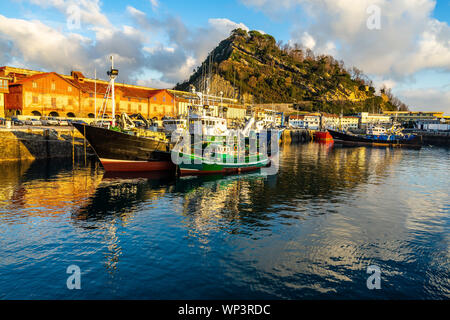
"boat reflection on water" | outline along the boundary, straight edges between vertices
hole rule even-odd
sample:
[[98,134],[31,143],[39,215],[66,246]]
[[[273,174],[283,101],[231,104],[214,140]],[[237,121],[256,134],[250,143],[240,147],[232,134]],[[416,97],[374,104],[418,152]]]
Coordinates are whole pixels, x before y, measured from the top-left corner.
[[[170,173],[159,172],[117,173],[109,172],[104,174],[102,180],[97,187],[95,191],[91,196],[87,205],[74,212],[72,216],[75,221],[81,222],[104,221],[118,216],[124,224],[131,217],[139,206],[144,202],[151,200],[156,200],[164,195],[169,191],[175,180],[174,175]],[[95,224],[78,223],[82,227],[86,226],[89,228],[96,227]]]
[[[115,215],[123,219],[132,214],[135,209],[148,202],[155,201],[167,195],[181,199],[183,208],[180,212],[187,217],[198,216],[207,217],[209,212],[213,218],[218,215],[246,222],[242,218],[252,212],[263,221],[273,206],[299,202],[303,198],[328,199],[348,188],[355,188],[367,182],[373,174],[378,180],[389,173],[389,168],[402,158],[402,150],[354,148],[344,148],[334,149],[332,144],[311,143],[300,147],[287,145],[281,149],[280,172],[276,175],[267,177],[258,173],[225,176],[219,175],[211,176],[174,178],[171,173],[105,173],[97,161],[92,162],[86,167],[61,161],[44,161],[4,163],[0,174],[3,184],[0,190],[0,202],[10,207],[3,214],[20,212],[37,215],[61,215],[71,211],[73,221],[107,220],[108,216]],[[90,223],[89,228],[96,227]]]
[[15,215],[26,215],[43,217],[52,216],[60,216],[64,215],[68,212],[77,210],[85,205],[101,180],[103,172],[97,162],[92,162],[86,167],[79,164],[73,164],[69,161],[54,159],[50,161],[43,160],[19,162],[9,162],[1,164],[0,177],[2,184],[0,191],[0,204],[5,203],[6,212],[11,214],[11,219],[15,219]]
[[[87,166],[54,161],[30,163],[2,164],[0,194],[0,240],[7,259],[0,259],[0,273],[5,276],[0,297],[13,298],[35,297],[34,292],[42,293],[42,298],[67,298],[67,289],[54,281],[55,275],[48,270],[61,270],[63,276],[68,265],[76,263],[85,271],[84,286],[77,297],[90,299],[117,298],[121,299],[144,298],[152,299],[215,298],[290,299],[313,298],[372,298],[366,287],[366,269],[370,262],[383,267],[386,286],[379,292],[388,298],[448,297],[447,215],[448,181],[443,173],[448,171],[449,159],[447,150],[427,148],[421,150],[359,147],[335,148],[329,144],[310,143],[302,145],[284,145],[281,150],[279,173],[273,176],[266,176],[256,173],[228,176],[175,177],[162,174],[106,174],[96,161]],[[424,281],[410,289],[405,283],[417,284],[420,276]]]
[[[281,160],[282,170],[275,176],[265,176],[259,173],[250,173],[238,175],[218,175],[175,178],[172,174],[160,173],[106,173],[87,204],[71,215],[78,226],[92,228],[99,227],[106,221],[117,218],[124,224],[138,211],[152,203],[156,203],[162,198],[172,197],[179,201],[180,206],[176,211],[185,217],[184,222],[191,235],[224,228],[232,232],[247,232],[246,228],[263,228],[273,219],[277,218],[280,210],[290,211],[285,216],[302,219],[312,214],[317,215],[327,213],[327,206],[322,206],[320,210],[313,210],[309,207],[311,199],[318,203],[336,198],[346,189],[357,188],[365,183],[375,174],[379,180],[389,172],[389,166],[398,161],[402,155],[392,150],[368,150],[364,148],[333,149],[333,143],[313,143],[302,147],[300,152],[292,152],[299,148],[295,146],[283,146]],[[98,220],[100,224],[91,223]]]

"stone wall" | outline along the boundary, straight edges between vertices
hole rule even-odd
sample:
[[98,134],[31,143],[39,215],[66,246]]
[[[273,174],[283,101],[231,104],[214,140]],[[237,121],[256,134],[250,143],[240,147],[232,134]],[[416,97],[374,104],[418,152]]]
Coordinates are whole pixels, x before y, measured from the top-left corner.
[[[77,131],[70,128],[65,129],[10,129],[12,130],[4,129],[0,130],[0,161],[29,160],[51,158],[66,158],[79,157],[84,155],[84,139]],[[86,151],[90,151],[86,142]]]

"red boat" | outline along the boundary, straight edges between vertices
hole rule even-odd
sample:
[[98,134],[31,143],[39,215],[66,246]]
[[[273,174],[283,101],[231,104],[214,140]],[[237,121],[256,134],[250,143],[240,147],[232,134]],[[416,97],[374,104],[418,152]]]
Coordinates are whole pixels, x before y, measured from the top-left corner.
[[314,132],[314,139],[315,141],[324,142],[328,142],[333,141],[333,137],[331,135],[328,131],[318,131]]

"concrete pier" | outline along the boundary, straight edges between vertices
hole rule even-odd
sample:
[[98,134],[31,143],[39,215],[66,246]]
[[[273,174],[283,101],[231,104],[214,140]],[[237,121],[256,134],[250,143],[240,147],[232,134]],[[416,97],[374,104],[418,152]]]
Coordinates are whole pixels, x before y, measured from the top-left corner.
[[[66,128],[28,128],[0,129],[0,161],[30,160],[52,158],[71,158],[84,156],[84,138],[72,127]],[[90,151],[86,142],[86,150],[88,154]]]
[[286,144],[298,143],[311,141],[312,139],[312,131],[305,129],[288,129],[283,132],[281,139],[281,143]]
[[446,147],[450,147],[450,132],[423,132],[417,134],[422,135],[423,143],[425,145],[448,146]]

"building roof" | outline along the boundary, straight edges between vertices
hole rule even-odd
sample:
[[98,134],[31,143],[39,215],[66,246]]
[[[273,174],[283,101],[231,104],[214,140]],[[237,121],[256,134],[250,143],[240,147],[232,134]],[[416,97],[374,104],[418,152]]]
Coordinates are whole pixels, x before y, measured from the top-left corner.
[[150,98],[150,90],[143,89],[131,88],[119,85],[116,85],[115,88],[121,91],[123,96],[126,97],[133,98],[146,99]]
[[99,82],[95,83],[95,81],[83,81],[81,82],[74,79],[68,78],[66,80],[78,88],[82,91],[86,93],[90,93],[105,94],[107,90],[108,84],[102,83],[104,82]]
[[303,115],[290,115],[289,118],[289,120],[302,120],[306,117]]
[[10,84],[12,85],[20,85],[29,81],[31,81],[39,79],[47,76],[51,74],[52,73],[43,73],[41,74],[37,74],[27,77],[24,78],[20,80],[13,83]]
[[54,75],[58,77],[72,85],[76,87],[78,87],[73,83],[72,83],[57,73],[53,72],[48,72],[50,73],[43,73],[37,74],[27,77],[15,82],[9,84],[12,86],[21,85],[27,82],[37,80],[46,77],[50,75]]
[[403,114],[407,115],[418,114],[444,114],[444,112],[442,111],[383,111],[384,114],[399,114],[397,115]]

